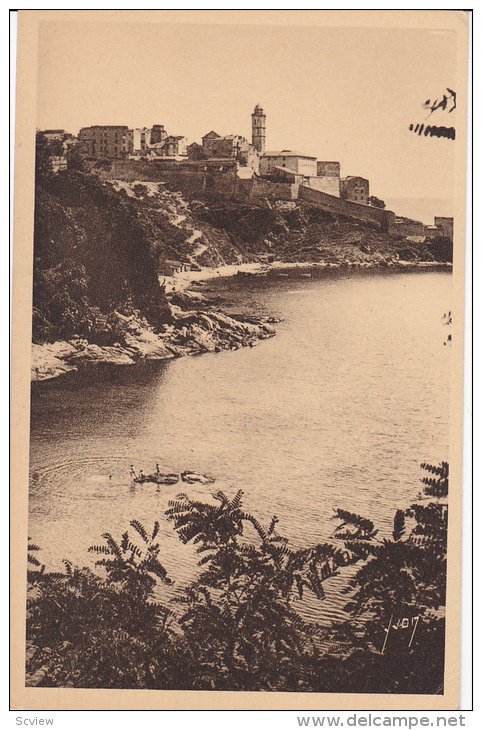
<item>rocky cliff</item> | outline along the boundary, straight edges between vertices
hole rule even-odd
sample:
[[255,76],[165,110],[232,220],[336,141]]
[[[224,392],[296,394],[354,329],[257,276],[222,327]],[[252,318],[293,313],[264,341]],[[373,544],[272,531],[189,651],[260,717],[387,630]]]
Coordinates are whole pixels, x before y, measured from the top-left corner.
[[438,262],[451,260],[451,252],[440,246],[439,242],[416,244],[407,242],[405,237],[394,237],[380,231],[377,227],[318,209],[303,202],[259,200],[256,204],[232,202],[211,197],[183,196],[181,192],[171,190],[164,182],[131,182],[112,180],[105,184],[139,205],[139,209],[153,217],[157,216],[174,228],[179,235],[175,245],[159,241],[159,271],[163,274],[170,274],[176,266],[183,264],[215,267],[227,264],[279,261],[283,262],[372,263],[382,265],[400,260],[413,262],[424,261]]
[[441,260],[441,254],[435,245],[408,244],[405,240],[392,238],[367,224],[357,223],[298,202],[259,200],[256,204],[231,202],[214,198],[185,197],[162,182],[103,181],[83,171],[37,177],[34,248],[33,327],[32,379],[42,380],[76,369],[87,363],[131,364],[141,359],[159,359],[250,345],[275,333],[268,322],[242,322],[217,311],[213,304],[192,293],[167,292],[161,282],[180,268],[195,269],[252,263],[295,262],[386,266],[398,263]]

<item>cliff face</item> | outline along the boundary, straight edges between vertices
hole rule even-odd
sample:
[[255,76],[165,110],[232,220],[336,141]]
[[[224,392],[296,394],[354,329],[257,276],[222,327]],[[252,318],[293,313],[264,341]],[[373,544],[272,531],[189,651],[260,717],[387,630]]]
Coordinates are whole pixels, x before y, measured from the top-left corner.
[[175,266],[182,263],[215,266],[253,262],[283,261],[288,262],[366,263],[383,264],[400,260],[411,261],[450,261],[450,252],[436,244],[410,244],[402,237],[394,238],[370,225],[320,210],[304,203],[291,201],[272,202],[261,199],[257,204],[232,202],[211,198],[191,196],[187,199],[179,192],[171,190],[163,182],[129,182],[114,180],[105,183],[120,194],[137,202],[142,215],[156,216],[176,229],[180,237],[174,245],[158,240],[159,273],[170,274]]
[[154,226],[147,216],[141,215],[138,206],[101,183],[94,177],[78,173],[48,177],[39,181],[36,188],[34,243],[33,314],[33,342],[51,341],[76,335],[104,345],[117,341],[121,333],[117,319],[112,314],[120,307],[128,314],[137,311],[155,328],[170,319],[170,310],[157,276],[158,259],[155,244],[158,236],[164,233],[161,220]]
[[394,239],[367,224],[358,223],[297,202],[260,200],[255,204],[194,197],[188,199],[162,182],[100,181],[95,175],[69,171],[58,176],[46,175],[37,180],[35,218],[33,304],[34,379],[45,379],[76,368],[86,362],[108,362],[128,365],[142,358],[156,359],[249,345],[274,333],[266,322],[243,323],[216,312],[212,303],[186,299],[172,293],[167,294],[159,281],[182,265],[193,268],[276,261],[289,263],[312,262],[388,265],[398,262],[447,260],[448,252],[435,245],[409,245],[402,239]]
[[78,369],[86,364],[130,365],[142,359],[162,359],[252,345],[258,340],[274,335],[274,331],[267,322],[241,322],[215,311],[211,303],[193,295],[168,297],[159,281],[159,272],[171,271],[176,261],[194,262],[205,255],[213,258],[233,260],[237,255],[227,236],[212,237],[218,242],[220,253],[213,254],[206,239],[208,224],[201,230],[195,228],[193,214],[180,195],[144,185],[103,184],[93,176],[80,173],[69,173],[64,175],[43,177],[38,182],[36,190],[34,249],[32,378],[37,381],[47,379]]

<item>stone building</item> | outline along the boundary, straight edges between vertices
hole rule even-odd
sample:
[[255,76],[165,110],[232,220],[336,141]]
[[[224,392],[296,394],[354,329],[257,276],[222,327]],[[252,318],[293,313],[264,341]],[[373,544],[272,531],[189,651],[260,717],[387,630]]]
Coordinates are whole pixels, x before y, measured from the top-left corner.
[[47,142],[58,141],[63,141],[66,135],[65,130],[61,129],[49,129],[41,131],[43,137]]
[[126,157],[128,153],[129,137],[129,130],[127,126],[123,125],[97,125],[80,129],[78,140],[81,144],[82,153],[87,157],[93,159],[120,159]]
[[202,146],[205,153],[208,158],[213,157],[212,153],[213,145],[222,137],[216,132],[212,130],[202,137]]
[[288,150],[276,151],[265,152],[260,156],[259,173],[262,176],[267,176],[276,175],[276,168],[284,168],[307,177],[316,177],[317,173],[317,162],[316,158],[296,151]]
[[424,230],[426,238],[432,240],[438,236],[440,235],[438,230],[436,226],[435,225],[427,224],[429,225],[424,225]]
[[207,159],[207,155],[202,145],[194,142],[188,145],[186,149],[189,159],[194,160],[203,160]]
[[438,216],[434,218],[434,224],[438,230],[440,235],[444,236],[453,240],[454,222],[453,217],[444,217]]
[[304,182],[312,188],[336,197],[340,197],[340,163],[335,161],[317,161],[317,173],[316,177],[311,177],[306,181]]
[[207,136],[203,137],[203,147],[209,158],[237,158],[244,153],[247,154],[249,146],[249,142],[241,135],[231,135],[221,136],[217,135],[209,137]]
[[254,174],[259,175],[259,168],[260,156],[258,151],[252,144],[248,144],[247,148],[239,150],[236,158],[240,165],[241,166],[249,169],[251,175]]
[[154,124],[150,131],[150,144],[152,145],[157,144],[164,141],[167,137],[167,133],[164,127],[164,125],[160,124]]
[[[227,159],[232,158],[236,160],[240,166],[250,168],[251,173],[258,173],[259,169],[259,154],[253,145],[251,145],[245,137],[241,135],[228,135],[222,136],[212,131],[202,137],[202,147],[204,154],[207,159]],[[193,150],[191,153],[199,154],[199,152]]]
[[340,162],[334,161],[323,161],[317,160],[317,175],[321,177],[332,177],[340,179]]
[[426,226],[420,221],[401,216],[395,216],[395,224],[393,228],[394,235],[408,237],[426,237]]
[[67,160],[65,156],[51,156],[50,159],[50,163],[53,174],[59,174],[57,173],[65,171],[68,169],[68,165]]
[[349,176],[340,180],[340,197],[346,200],[363,204],[368,205],[369,199],[369,180],[356,176]]
[[187,148],[189,144],[188,138],[182,135],[168,135],[161,144],[160,154],[164,157],[187,157]]
[[252,146],[261,154],[263,154],[265,150],[266,136],[266,116],[259,102],[255,107],[251,116],[252,118]]
[[145,127],[143,128],[129,129],[127,135],[127,145],[129,154],[144,154],[150,145],[151,143],[151,130]]

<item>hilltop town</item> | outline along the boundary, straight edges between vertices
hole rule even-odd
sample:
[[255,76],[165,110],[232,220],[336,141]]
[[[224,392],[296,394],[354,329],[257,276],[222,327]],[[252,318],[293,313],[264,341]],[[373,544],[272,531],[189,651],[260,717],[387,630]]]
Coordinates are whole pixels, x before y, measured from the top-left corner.
[[286,276],[279,268],[314,267],[386,267],[452,265],[453,219],[439,218],[431,226],[398,216],[385,208],[383,201],[370,195],[368,180],[358,176],[341,177],[341,164],[292,150],[266,151],[266,114],[258,103],[252,114],[252,139],[209,130],[198,144],[178,135],[168,135],[161,124],[137,130],[122,126],[97,126],[81,129],[77,137],[57,128],[37,132],[34,246],[33,335],[32,379],[42,381],[93,363],[132,364],[140,360],[159,359],[251,346],[274,333],[271,320],[232,310],[231,303],[210,298],[206,280],[214,276]]
[[320,160],[308,153],[285,149],[274,151],[266,149],[267,117],[259,102],[251,113],[252,141],[239,134],[222,135],[213,130],[206,133],[199,142],[189,140],[186,136],[168,134],[163,124],[131,129],[125,125],[99,125],[82,128],[76,137],[61,129],[48,129],[37,133],[37,144],[46,143],[51,148],[50,163],[54,174],[65,172],[74,153],[81,157],[87,167],[105,179],[146,182],[165,182],[183,193],[222,198],[240,202],[273,201],[300,201],[325,211],[357,221],[365,222],[392,236],[403,239],[412,244],[420,244],[441,236],[453,240],[453,217],[436,217],[432,226],[404,217],[386,209],[383,201],[370,194],[370,181],[359,175],[341,176],[340,161]]

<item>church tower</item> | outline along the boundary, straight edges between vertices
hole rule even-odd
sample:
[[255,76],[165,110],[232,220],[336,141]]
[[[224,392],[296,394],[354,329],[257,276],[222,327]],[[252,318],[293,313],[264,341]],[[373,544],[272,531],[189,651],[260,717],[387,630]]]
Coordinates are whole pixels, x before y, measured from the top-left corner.
[[258,102],[252,114],[252,143],[255,149],[261,154],[265,151],[266,125],[266,116],[260,104]]

